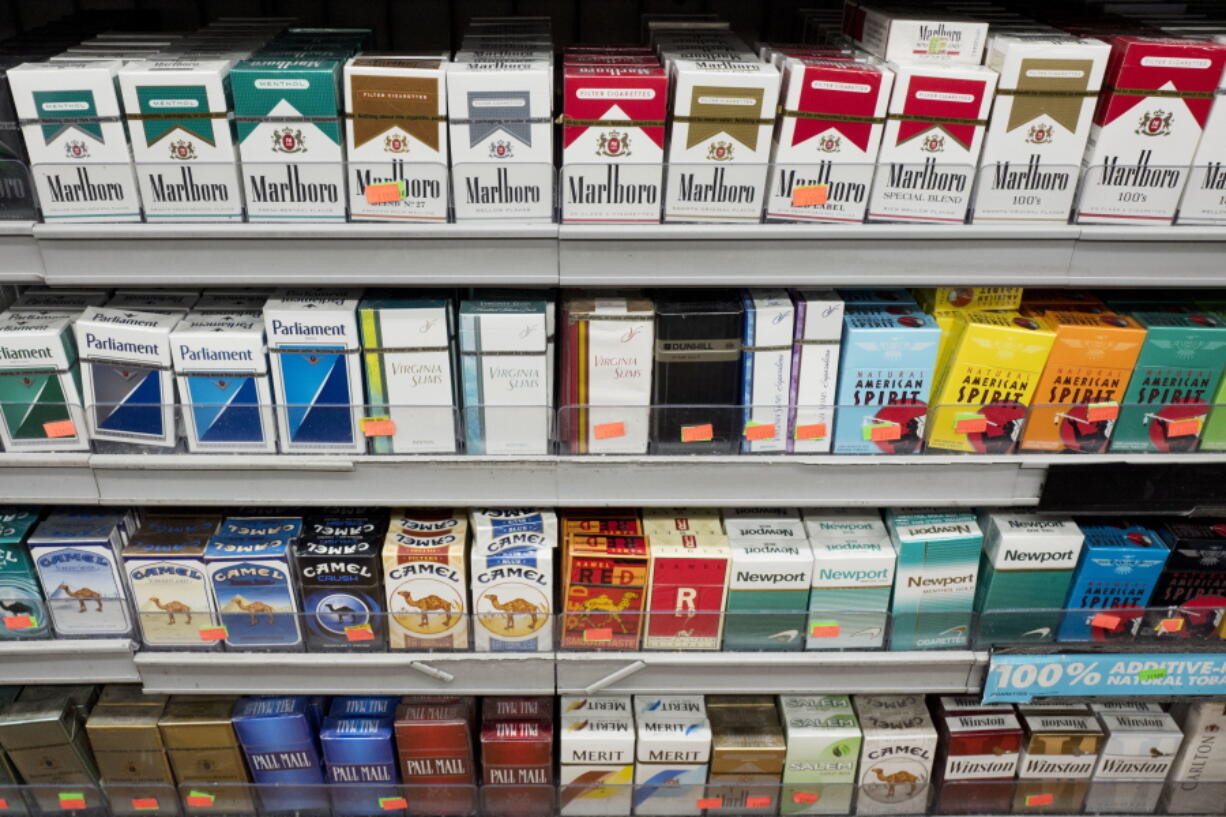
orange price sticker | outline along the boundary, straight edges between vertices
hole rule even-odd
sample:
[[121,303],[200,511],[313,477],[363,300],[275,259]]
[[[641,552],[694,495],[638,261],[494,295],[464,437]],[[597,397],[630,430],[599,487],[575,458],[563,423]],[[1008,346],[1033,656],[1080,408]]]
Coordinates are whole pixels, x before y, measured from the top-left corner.
[[1175,633],[1181,631],[1184,625],[1184,619],[1180,618],[1171,618],[1161,620],[1157,629],[1162,632]]
[[796,803],[810,804],[818,802],[820,795],[816,792],[797,791],[793,793],[792,798],[793,802]]
[[1112,401],[1104,401],[1106,402],[1091,403],[1087,405],[1086,419],[1093,422],[1117,419],[1119,414],[1119,403]]
[[156,798],[135,798],[131,800],[132,808],[136,810],[156,810],[158,807],[158,802]]
[[370,185],[365,186],[365,196],[368,203],[373,204],[397,202],[405,198],[405,187],[403,182],[390,182]]
[[76,431],[72,420],[67,419],[57,421],[47,422],[42,425],[45,433],[48,438],[57,438],[72,437],[76,436]]
[[345,630],[346,638],[350,642],[372,641],[375,637],[370,623],[363,625],[346,626]]
[[607,628],[593,628],[585,629],[583,633],[583,640],[588,643],[599,643],[612,641],[613,635],[611,626]]
[[1091,626],[1111,631],[1115,631],[1121,628],[1123,622],[1119,616],[1106,613],[1098,613],[1090,621]]
[[1028,795],[1025,799],[1026,806],[1039,806],[1052,805],[1054,802],[1054,795],[1047,793],[1042,794]]
[[228,636],[228,629],[224,626],[218,625],[216,626],[207,626],[199,629],[199,634],[200,640],[208,642],[215,642],[225,640]]
[[752,796],[746,798],[745,803],[746,807],[751,808],[761,808],[770,807],[772,799],[767,796]]
[[957,415],[955,422],[955,432],[960,434],[981,433],[987,431],[987,418],[982,415],[974,413],[965,413]]
[[776,432],[776,426],[773,424],[757,423],[750,423],[746,425],[744,431],[744,437],[749,441],[774,439]]
[[408,806],[407,799],[403,797],[382,797],[378,801],[381,808],[386,811],[390,810],[407,809]]
[[360,422],[363,434],[368,437],[387,437],[394,436],[396,429],[395,423],[390,417],[384,416],[372,417],[362,418]]
[[17,615],[13,616],[8,616],[4,617],[4,624],[6,629],[14,630],[35,628],[37,625],[37,618],[29,615]]
[[811,625],[811,636],[817,638],[834,637],[838,637],[841,631],[840,623],[832,621],[825,621],[821,622],[816,622]]
[[86,806],[84,795],[80,793],[59,793],[58,798],[60,808],[68,810],[84,809]]
[[826,423],[809,424],[797,425],[795,429],[795,439],[800,440],[807,440],[812,439],[817,440],[825,438],[828,435]]
[[193,790],[189,792],[186,798],[186,805],[196,807],[208,807],[213,805],[215,801],[215,796],[207,793]]
[[826,183],[817,185],[794,186],[792,196],[792,206],[799,207],[818,206],[825,205],[828,200],[829,187]]
[[1199,434],[1201,429],[1201,417],[1193,417],[1186,419],[1167,421],[1166,425],[1167,437],[1176,437],[1191,436]]
[[902,428],[898,423],[890,422],[871,425],[868,428],[870,441],[877,442],[889,441],[901,439],[902,435]]
[[714,438],[713,424],[707,424],[693,425],[681,427],[681,443],[697,442],[710,441]]
[[701,809],[713,809],[722,807],[722,798],[701,798],[696,801],[697,808]]
[[0,810],[4,810],[8,809],[8,804],[6,799],[0,797]]
[[626,436],[625,424],[621,421],[597,424],[593,426],[593,435],[595,439],[602,440],[622,437]]

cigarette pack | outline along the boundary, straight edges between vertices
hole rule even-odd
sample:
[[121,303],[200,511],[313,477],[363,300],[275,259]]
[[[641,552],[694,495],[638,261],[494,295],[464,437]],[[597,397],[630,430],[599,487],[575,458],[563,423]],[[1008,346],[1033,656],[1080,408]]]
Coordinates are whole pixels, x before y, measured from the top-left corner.
[[221,521],[220,516],[203,514],[196,517],[170,517],[160,520],[150,514],[122,551],[124,568],[143,643],[150,646],[206,647],[211,645],[201,641],[199,631],[219,624],[204,560],[205,549]]
[[1101,634],[1109,636],[1126,630],[1125,623],[1137,616],[1124,614],[1123,610],[1146,607],[1170,553],[1170,546],[1155,532],[1139,525],[1115,526],[1107,524],[1081,524],[1084,544],[1064,606],[1067,610],[1059,629],[1058,641],[1087,641]]
[[127,636],[133,631],[125,583],[121,579],[120,554],[124,541],[121,515],[113,512],[55,511],[37,526],[27,540],[30,555],[34,561],[47,602],[52,624],[58,637]]
[[491,546],[494,542],[516,534],[533,534],[538,538],[513,541],[503,544],[532,544],[538,546],[557,547],[558,521],[555,513],[547,509],[523,508],[479,508],[469,511],[469,520],[475,542],[482,546]]
[[[880,287],[878,288],[837,288],[834,293],[848,306],[904,306],[913,307],[919,305],[912,290],[900,287]],[[976,293],[984,288],[964,288]],[[914,292],[923,292],[917,288]],[[934,292],[940,292],[938,287]]]
[[553,712],[553,702],[551,696],[537,695],[499,695],[483,697],[481,708],[482,721],[487,723],[502,720],[550,720]]
[[1005,703],[984,703],[978,695],[951,695],[949,696],[939,696],[936,701],[937,707],[936,714],[944,715],[990,713],[1011,713],[1015,711],[1013,704]]
[[643,642],[644,649],[695,650],[718,650],[721,644],[732,552],[724,533],[703,531],[667,536],[654,534],[649,523],[648,536],[651,546],[651,554],[646,627]]
[[82,726],[100,697],[100,687],[92,684],[81,685],[27,686],[21,687],[15,701],[20,702],[52,702],[57,706],[70,705]]
[[328,718],[369,718],[391,722],[395,717],[396,710],[401,702],[401,696],[390,695],[382,696],[356,695],[352,696],[338,696],[331,699],[328,705]]
[[252,782],[264,786],[259,795],[264,807],[279,810],[294,810],[326,807],[326,793],[316,786],[325,782],[316,736],[307,716],[308,701],[305,696],[245,697],[239,700],[233,710],[233,725],[251,772]]
[[474,538],[471,556],[472,609],[476,619],[474,628],[475,650],[485,652],[548,651],[553,649],[553,556],[557,539],[536,531],[510,531],[492,538],[483,535],[480,525],[474,524]]
[[99,775],[86,736],[83,722],[70,702],[62,697],[39,701],[18,701],[7,704],[0,710],[0,745],[25,784],[34,787],[33,798],[43,810],[59,809],[58,798],[51,787],[67,784],[98,785]]
[[627,707],[624,713],[586,712],[562,716],[559,725],[559,812],[566,817],[607,817],[631,814],[635,753],[635,725]]
[[105,304],[110,309],[132,310],[163,314],[176,314],[181,317],[189,313],[199,298],[199,292],[191,290],[173,291],[158,289],[117,289]]
[[228,697],[172,696],[164,710],[158,725],[176,781],[184,785],[204,783],[217,784],[241,784],[237,786],[219,786],[214,803],[218,810],[252,808],[251,796],[240,786],[249,782],[245,761],[230,717],[236,700]]
[[653,718],[691,720],[706,718],[707,710],[704,695],[635,695],[633,699],[634,712],[636,721],[649,717]]
[[932,776],[938,741],[938,734],[921,696],[855,695],[853,699],[862,731],[862,745],[859,770],[859,791],[856,807],[856,814],[914,814],[927,811]]
[[[786,447],[786,433],[791,385],[791,363],[796,309],[787,291],[782,289],[748,289],[742,291],[741,296],[745,315],[741,367],[743,418],[743,438],[740,449],[745,453],[763,453],[784,451]],[[761,426],[768,427],[755,432],[750,430]]]
[[[1177,224],[1220,225],[1226,222],[1226,205],[1221,192],[1226,189],[1226,169],[1223,164],[1224,151],[1222,146],[1226,140],[1226,104],[1220,104],[1226,94],[1226,72],[1216,92],[1213,105],[1204,124],[1200,142],[1192,161],[1191,176],[1184,189],[1178,212]],[[1226,45],[1226,26],[1219,26],[1213,40],[1220,45]]]
[[564,564],[562,596],[564,607],[564,619],[561,631],[562,646],[566,648],[585,647],[605,647],[616,650],[635,650],[639,648],[644,605],[647,594],[650,554],[648,539],[644,535],[568,533],[564,541]]
[[945,14],[931,15],[908,13],[890,6],[876,7],[869,4],[854,3],[857,24],[853,33],[856,44],[878,57],[888,61],[976,65],[981,62],[988,33],[988,22]]
[[70,450],[89,451],[81,393],[80,371],[71,318],[32,312],[7,312],[0,315],[0,438],[6,451]]
[[264,321],[257,315],[196,312],[185,316],[171,332],[170,344],[188,447],[193,452],[208,451],[273,453],[276,449],[276,429],[268,373]]
[[382,652],[386,647],[386,619],[381,552],[387,535],[388,519],[386,511],[359,512],[328,513],[312,512],[304,519],[302,536],[294,546],[294,565],[305,615],[307,646],[312,651],[338,650]]
[[[483,782],[491,786],[549,786],[554,782],[552,754],[553,740],[553,725],[551,719],[519,719],[487,720],[483,722],[480,732]],[[489,793],[508,800],[517,794],[512,791],[495,791]]]
[[260,315],[269,295],[268,291],[238,289],[229,291],[223,290],[214,290],[203,293],[191,309],[198,313],[221,313],[247,315],[251,314]]
[[93,439],[169,447],[176,445],[176,431],[170,335],[180,316],[88,306],[75,322],[74,327],[80,358],[88,431]]
[[761,538],[730,533],[728,537],[731,559],[723,649],[728,650],[753,650],[782,651],[802,649],[805,643],[804,632],[814,566],[813,552],[803,534],[798,538]]
[[1018,772],[1019,782],[1014,794],[1014,811],[1029,807],[1036,796],[1051,795],[1046,804],[1056,809],[1080,812],[1088,790],[1088,783],[1102,747],[1104,735],[1093,715],[1053,714],[1038,714],[1022,712],[1021,719],[1025,732]]
[[786,741],[786,753],[782,777],[782,814],[849,814],[857,780],[857,765],[861,748],[861,729],[848,696],[789,696],[780,696],[779,704]]
[[[1163,523],[1157,529],[1158,533],[1172,549],[1148,603],[1151,607],[1180,607],[1186,610],[1185,624],[1206,635],[1220,629],[1215,626],[1226,603],[1226,546],[1225,532],[1217,520],[1175,520]],[[1206,616],[1194,616],[1195,607],[1205,607]]]
[[279,406],[278,417],[281,451],[285,453],[314,452],[365,453],[365,440],[358,428],[364,402],[361,368],[356,356],[361,347],[355,314],[359,292],[351,290],[280,289],[268,299],[264,311],[274,390]]
[[[330,717],[324,721],[320,739],[327,782],[335,784],[364,784],[365,788],[356,791],[342,788],[335,806],[345,812],[359,808],[360,798],[364,796],[368,803],[371,795],[400,796],[394,785],[397,781],[397,760],[392,723],[378,719],[351,717]],[[388,784],[385,789],[371,784]],[[364,812],[359,810],[351,813],[360,814]]]
[[9,308],[10,312],[23,311],[65,311],[77,314],[89,306],[102,306],[108,301],[109,293],[105,290],[63,289],[40,289],[36,287],[31,287],[21,293]]
[[107,703],[103,700],[94,708],[85,724],[86,732],[102,782],[109,787],[118,788],[121,797],[125,789],[132,789],[131,796],[138,796],[136,784],[159,786],[174,786],[174,779],[158,724],[168,699],[165,695],[141,695],[138,703]]
[[[0,640],[13,639],[44,639],[52,636],[51,623],[40,586],[37,571],[26,541],[38,520],[39,512],[32,509],[7,508],[0,512],[0,618],[4,619]],[[29,617],[23,622],[20,617]]]
[[892,607],[893,623],[890,650],[902,650],[967,646],[969,637],[983,535],[974,516],[966,513],[889,512],[885,519],[898,556]]
[[1034,400],[1021,441],[1021,450],[1099,453],[1104,451],[1115,427],[1116,418],[1146,336],[1146,330],[1134,319],[1105,311],[1097,314],[1060,310],[1046,313],[1043,320],[1056,335],[1045,368],[1036,388]]
[[394,725],[401,780],[406,785],[415,787],[417,803],[430,809],[432,813],[448,817],[470,814],[476,803],[475,789],[476,769],[471,706],[459,702],[404,703],[398,708]]
[[393,423],[392,434],[371,437],[374,453],[456,453],[459,438],[458,419],[455,412],[457,375],[455,355],[455,326],[454,303],[448,292],[423,291],[410,298],[384,296],[363,298],[358,307],[367,396],[372,416],[387,416]]
[[[1226,743],[1220,740],[1220,732],[1226,728],[1226,705],[1218,701],[1176,703],[1170,713],[1184,734],[1184,740],[1179,750],[1170,775],[1171,780],[1178,783],[1209,784],[1226,782]],[[1220,787],[1208,786],[1220,793]]]
[[796,313],[792,358],[792,384],[788,435],[789,451],[800,453],[825,453],[830,452],[834,420],[845,304],[842,296],[830,290],[800,289],[792,292]]
[[722,528],[728,537],[756,541],[805,540],[807,536],[804,524],[797,509],[792,508],[746,507],[722,509]]
[[145,216],[148,221],[194,221],[215,222],[242,221],[243,199],[238,173],[236,147],[228,116],[228,75],[231,64],[228,60],[166,59],[151,55],[147,61],[129,62],[117,73]]
[[468,548],[468,527],[466,519],[446,511],[423,511],[403,509],[393,512],[382,552],[390,644],[393,649],[443,649],[464,648],[468,646],[466,555]]
[[989,812],[999,813],[1008,812],[1013,798],[1012,786],[1006,784],[1016,776],[1023,737],[1023,731],[1017,717],[1010,712],[942,714],[936,721],[941,739],[941,755],[937,765],[937,793],[934,810],[943,814],[977,814]]
[[876,513],[862,514],[806,511],[804,518],[814,558],[812,589],[810,594],[806,649],[881,648],[884,644],[890,616],[890,600],[896,570],[896,552],[887,530]]
[[299,607],[289,560],[294,543],[301,532],[301,520],[293,517],[227,517],[216,535],[211,537],[204,554],[205,565],[211,582],[216,607],[226,630],[225,645],[231,649],[302,649],[303,639],[298,620]]
[[141,220],[141,207],[115,79],[124,62],[119,59],[26,63],[9,68],[6,74],[21,127],[43,216],[48,221],[137,222]]
[[1099,813],[1130,813],[1138,811],[1153,811],[1157,806],[1163,782],[1167,779],[1184,736],[1171,715],[1160,711],[1099,713],[1098,718],[1105,733],[1100,756],[1086,800],[1087,809]]
[[766,696],[758,706],[757,696],[713,696],[707,711],[712,733],[711,771],[713,775],[763,775],[771,777],[777,786],[784,768],[786,751],[786,742],[775,700]]
[[559,696],[559,704],[560,712],[563,717],[572,717],[591,716],[607,718],[633,719],[633,713],[630,696],[620,695],[566,696]]
[[633,802],[635,815],[698,815],[703,812],[697,801],[702,799],[710,762],[712,737],[711,728],[705,714],[694,717],[663,717],[652,714],[640,714],[636,717],[637,739]]

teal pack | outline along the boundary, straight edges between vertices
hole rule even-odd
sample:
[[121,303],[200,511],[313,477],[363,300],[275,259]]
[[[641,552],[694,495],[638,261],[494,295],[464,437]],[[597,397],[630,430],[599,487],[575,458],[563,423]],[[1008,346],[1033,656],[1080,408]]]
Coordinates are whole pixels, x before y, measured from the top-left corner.
[[[13,626],[7,621],[0,628],[0,639],[43,639],[51,637],[51,630],[34,564],[25,542],[38,517],[38,513],[31,509],[0,509],[0,619],[11,619],[20,626]],[[28,622],[19,618],[28,616]]]

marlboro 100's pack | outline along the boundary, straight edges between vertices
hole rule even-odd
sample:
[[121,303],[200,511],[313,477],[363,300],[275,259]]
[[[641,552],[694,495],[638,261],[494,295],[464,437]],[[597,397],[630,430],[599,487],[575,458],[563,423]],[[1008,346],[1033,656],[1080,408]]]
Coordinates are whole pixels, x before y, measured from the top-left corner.
[[[1224,72],[1221,84],[1217,90],[1213,106],[1205,123],[1200,142],[1192,162],[1192,174],[1185,187],[1179,209],[1178,224],[1223,225],[1226,221],[1226,168],[1226,104],[1222,104],[1226,96],[1226,72]],[[1218,44],[1226,46],[1226,34],[1218,34],[1214,39]]]

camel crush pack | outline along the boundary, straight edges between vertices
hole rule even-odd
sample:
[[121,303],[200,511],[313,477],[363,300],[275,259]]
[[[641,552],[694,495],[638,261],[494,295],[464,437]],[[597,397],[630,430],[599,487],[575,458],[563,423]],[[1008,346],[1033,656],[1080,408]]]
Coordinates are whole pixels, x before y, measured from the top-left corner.
[[382,550],[383,571],[388,613],[389,642],[392,649],[464,649],[468,647],[467,570],[468,520],[462,515],[456,515],[447,510],[405,509],[393,512]]
[[127,636],[133,631],[127,598],[119,567],[119,553],[124,543],[124,521],[118,512],[55,511],[36,527],[27,543],[45,593],[53,627],[58,637],[108,636]]
[[388,514],[377,510],[353,509],[338,510],[322,509],[310,513],[303,519],[303,532],[294,549],[294,569],[301,594],[308,648],[312,650],[381,651],[385,648],[386,621],[380,557],[388,525]]
[[225,643],[228,649],[301,649],[303,641],[298,619],[298,604],[288,560],[294,542],[301,533],[302,520],[294,517],[228,517],[210,540],[204,554],[207,572],[212,583],[215,604],[226,630]]
[[168,514],[148,514],[121,554],[143,643],[148,645],[186,647],[209,647],[211,643],[200,640],[199,630],[218,624],[210,585],[203,558],[209,540],[222,520],[216,515],[183,516]]

